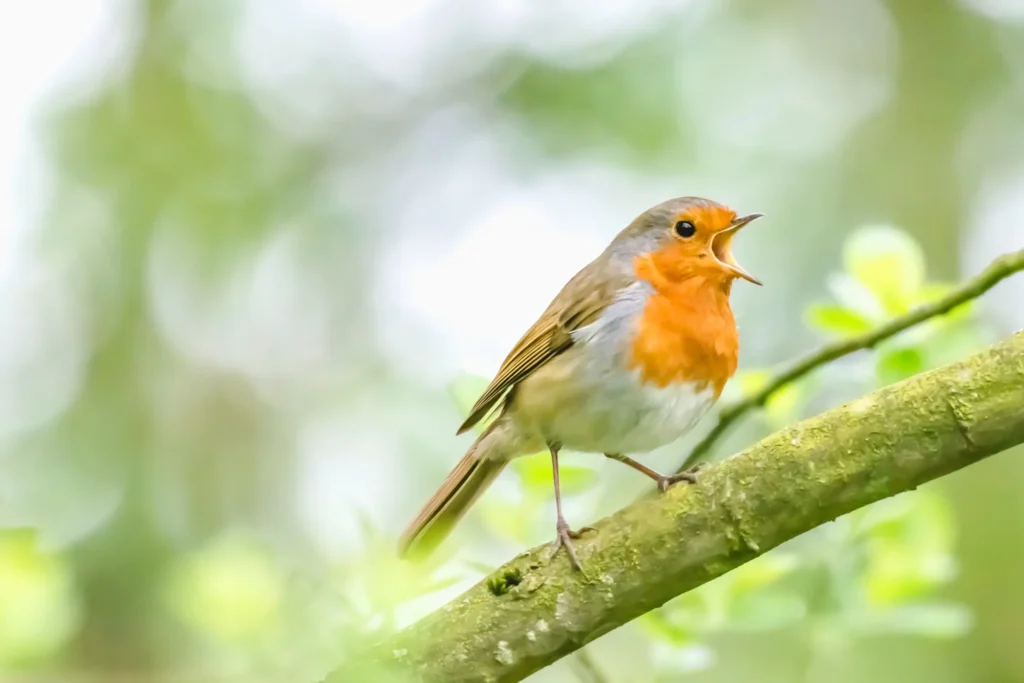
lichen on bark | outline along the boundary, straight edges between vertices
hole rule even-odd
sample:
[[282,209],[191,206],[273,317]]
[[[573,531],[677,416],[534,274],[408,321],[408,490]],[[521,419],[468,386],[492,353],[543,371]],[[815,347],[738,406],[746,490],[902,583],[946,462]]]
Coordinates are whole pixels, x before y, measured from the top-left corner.
[[393,670],[423,683],[516,682],[611,630],[805,532],[857,508],[913,488],[1024,441],[1024,332],[962,362],[916,376],[779,431],[735,456],[702,471],[698,484],[673,487],[660,497],[644,499],[593,525],[598,530],[576,542],[585,572],[573,571],[563,554],[549,561],[545,545],[519,555],[461,596],[331,675],[329,683],[361,680],[355,672],[370,666]]

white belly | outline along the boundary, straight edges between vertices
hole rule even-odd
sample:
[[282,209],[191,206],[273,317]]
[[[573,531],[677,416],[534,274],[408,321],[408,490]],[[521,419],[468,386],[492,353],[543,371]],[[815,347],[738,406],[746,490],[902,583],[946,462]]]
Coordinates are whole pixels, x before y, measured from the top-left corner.
[[539,443],[559,443],[565,448],[578,451],[617,454],[645,453],[673,442],[690,430],[712,406],[716,398],[713,389],[689,383],[679,383],[661,387],[641,381],[638,371],[628,369],[627,357],[637,318],[650,291],[646,284],[639,282],[622,293],[597,321],[574,332],[574,346],[551,361],[524,382],[516,401],[515,418],[524,432]]
[[699,389],[690,383],[674,384],[662,388],[641,383],[636,372],[607,374],[601,382],[585,387],[570,411],[559,411],[549,425],[551,436],[556,438],[567,448],[581,451],[616,454],[645,453],[675,441],[692,429],[715,401],[712,388]]

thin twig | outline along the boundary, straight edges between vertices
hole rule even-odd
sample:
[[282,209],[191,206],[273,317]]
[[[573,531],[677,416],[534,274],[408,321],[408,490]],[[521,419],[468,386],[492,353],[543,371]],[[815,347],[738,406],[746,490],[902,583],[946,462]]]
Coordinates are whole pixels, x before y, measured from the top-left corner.
[[935,302],[921,306],[903,316],[894,319],[868,332],[829,344],[795,362],[788,368],[772,379],[759,391],[721,410],[715,427],[696,445],[677,472],[682,472],[706,458],[711,448],[739,418],[755,408],[762,407],[775,393],[821,366],[860,350],[869,349],[901,332],[930,319],[944,314],[961,305],[978,297],[1009,276],[1024,269],[1024,249],[999,257],[977,276]]
[[576,668],[583,673],[583,683],[610,683],[610,681],[597,663],[590,655],[589,651],[585,648],[577,651],[573,658]]

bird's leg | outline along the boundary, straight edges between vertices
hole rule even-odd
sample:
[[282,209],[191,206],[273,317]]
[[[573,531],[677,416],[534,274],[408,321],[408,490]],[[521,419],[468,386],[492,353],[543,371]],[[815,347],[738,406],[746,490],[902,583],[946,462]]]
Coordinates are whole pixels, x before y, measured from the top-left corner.
[[552,545],[550,557],[554,557],[561,546],[565,548],[573,567],[578,570],[582,570],[572,540],[579,538],[585,531],[594,531],[593,527],[583,527],[578,532],[571,529],[563,516],[560,493],[558,455],[561,445],[553,444],[548,446],[551,454],[556,510],[556,538]]
[[682,481],[693,483],[697,483],[697,472],[703,467],[703,463],[699,463],[683,472],[672,475],[665,475],[658,472],[627,456],[619,454],[609,454],[605,453],[606,457],[622,463],[642,473],[657,482],[658,487],[661,492],[665,492],[672,484]]

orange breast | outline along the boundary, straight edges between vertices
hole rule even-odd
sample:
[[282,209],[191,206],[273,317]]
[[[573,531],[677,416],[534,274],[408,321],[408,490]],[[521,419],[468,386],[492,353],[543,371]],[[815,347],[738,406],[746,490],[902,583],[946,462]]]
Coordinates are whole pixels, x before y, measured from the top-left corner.
[[729,302],[728,288],[697,278],[676,282],[667,281],[638,264],[637,274],[652,284],[655,290],[648,300],[640,317],[637,333],[631,347],[631,362],[645,381],[661,387],[680,382],[695,382],[699,388],[713,387],[717,399],[729,378],[735,373],[738,359],[738,333]]

